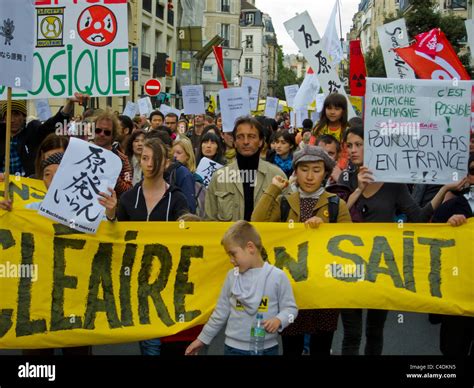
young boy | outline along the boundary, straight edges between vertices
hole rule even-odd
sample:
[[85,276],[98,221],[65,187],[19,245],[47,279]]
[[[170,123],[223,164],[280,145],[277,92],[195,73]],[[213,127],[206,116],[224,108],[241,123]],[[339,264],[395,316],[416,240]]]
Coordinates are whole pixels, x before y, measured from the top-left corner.
[[221,242],[235,268],[228,273],[216,307],[214,311],[198,337],[186,350],[185,355],[195,355],[204,345],[208,345],[226,323],[224,355],[250,355],[250,339],[251,327],[258,312],[263,314],[263,326],[266,331],[264,346],[264,355],[278,355],[277,331],[280,332],[295,320],[298,311],[289,280],[283,271],[263,261],[261,254],[262,245],[260,236],[254,227],[246,221],[237,222],[227,230]]

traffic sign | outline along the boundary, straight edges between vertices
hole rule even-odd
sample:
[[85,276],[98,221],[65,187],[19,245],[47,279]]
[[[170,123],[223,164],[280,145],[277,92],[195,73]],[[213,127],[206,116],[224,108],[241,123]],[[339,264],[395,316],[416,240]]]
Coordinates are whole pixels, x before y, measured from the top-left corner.
[[159,94],[161,90],[161,84],[159,80],[155,79],[150,79],[145,83],[144,88],[144,90],[147,95],[151,96],[155,96]]

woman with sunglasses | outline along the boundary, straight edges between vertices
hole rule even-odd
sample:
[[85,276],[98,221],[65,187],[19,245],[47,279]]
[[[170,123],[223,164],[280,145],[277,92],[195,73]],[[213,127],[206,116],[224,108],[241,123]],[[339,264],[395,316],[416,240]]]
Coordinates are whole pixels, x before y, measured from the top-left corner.
[[[398,221],[397,211],[401,211],[406,217],[408,222],[429,222],[435,209],[441,204],[445,196],[449,191],[458,189],[465,184],[466,179],[442,187],[432,200],[425,206],[421,208],[417,205],[411,196],[406,184],[375,182],[371,171],[363,165],[364,157],[364,130],[361,125],[347,128],[344,139],[348,149],[351,163],[355,168],[341,173],[340,183],[346,184],[352,188],[353,192],[349,197],[348,204],[354,221],[357,214],[357,221],[375,223],[382,222],[386,223]],[[362,309],[343,309],[341,314],[344,330],[342,349],[342,355],[358,355],[362,332]],[[381,355],[383,347],[383,333],[385,321],[388,313],[386,310],[368,310],[366,321],[366,338],[365,355]]]
[[[474,340],[474,317],[460,316],[441,315],[437,316],[441,324],[440,333],[440,350],[444,356],[468,356],[471,348],[471,345]],[[467,219],[473,217],[474,213],[474,153],[471,153],[469,158],[467,179],[468,185],[465,190],[457,193],[449,200],[443,203],[436,211],[431,222],[440,223],[449,223],[453,226],[460,226],[467,222]],[[463,259],[472,260],[472,257],[467,256]]]

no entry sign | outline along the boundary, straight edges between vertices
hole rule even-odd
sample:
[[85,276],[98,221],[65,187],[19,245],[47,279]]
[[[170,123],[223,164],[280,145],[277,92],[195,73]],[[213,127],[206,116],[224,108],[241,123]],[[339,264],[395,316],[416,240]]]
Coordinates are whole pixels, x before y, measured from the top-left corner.
[[155,96],[159,94],[161,90],[161,84],[159,80],[155,79],[150,79],[145,83],[144,88],[145,93],[150,96]]

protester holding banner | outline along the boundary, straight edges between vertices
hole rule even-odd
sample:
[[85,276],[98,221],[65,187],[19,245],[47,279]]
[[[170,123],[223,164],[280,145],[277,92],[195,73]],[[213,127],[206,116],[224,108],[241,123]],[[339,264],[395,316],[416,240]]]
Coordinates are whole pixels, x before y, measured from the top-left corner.
[[[120,198],[118,206],[115,214],[107,214],[108,218],[120,221],[175,221],[182,215],[189,212],[187,202],[185,197],[177,187],[169,185],[165,180],[163,174],[166,167],[167,153],[166,146],[158,139],[154,138],[145,140],[143,148],[141,160],[141,166],[143,173],[143,180],[137,184]],[[140,346],[142,355],[160,355],[160,339],[152,339],[145,341],[141,341]]]
[[38,148],[35,163],[35,173],[33,177],[37,179],[41,179],[42,173],[42,162],[46,159],[51,155],[57,153],[64,153],[68,145],[69,141],[69,137],[65,136],[59,136],[54,133],[51,133],[42,141]]
[[[40,144],[47,135],[54,132],[59,128],[63,128],[70,119],[74,112],[74,103],[89,99],[88,95],[83,95],[79,93],[75,93],[74,97],[69,98],[67,104],[59,110],[57,114],[43,123],[37,120],[26,123],[27,111],[25,100],[12,100],[11,129],[10,174],[18,174],[24,176],[29,176],[35,173],[35,160],[37,150]],[[2,102],[0,112],[0,172],[5,172],[5,140],[6,124],[2,123],[6,118],[7,102]]]
[[[223,237],[221,242],[235,268],[228,271],[216,308],[196,340],[186,350],[186,355],[196,355],[204,345],[208,345],[225,325],[225,344],[224,355],[251,355],[251,342],[250,334],[252,325],[257,313],[262,312],[263,318],[263,326],[266,332],[264,343],[263,355],[278,355],[279,348],[277,340],[278,334],[292,323],[298,314],[296,303],[288,277],[282,270],[264,261],[261,254],[262,248],[261,237],[253,226],[246,221],[240,220],[229,228]],[[262,311],[259,307],[265,297],[267,301],[266,309]]]
[[125,150],[125,152],[132,170],[132,184],[133,186],[140,182],[142,178],[142,173],[141,166],[140,162],[143,149],[143,145],[145,140],[145,132],[141,130],[137,130],[132,133],[128,140]]
[[337,93],[333,93],[328,95],[324,101],[323,107],[319,121],[316,125],[313,132],[313,140],[309,143],[314,144],[317,137],[324,134],[328,134],[334,136],[339,141],[341,141],[344,132],[348,125],[348,108],[347,99],[344,95]]
[[[349,128],[344,136],[350,155],[351,163],[358,167],[357,178],[358,186],[349,197],[348,204],[352,216],[354,207],[361,222],[394,222],[398,220],[397,211],[402,212],[409,222],[428,222],[434,211],[441,203],[446,193],[451,190],[461,187],[465,184],[465,180],[445,185],[425,207],[421,208],[415,203],[409,192],[406,184],[390,183],[380,183],[374,182],[371,172],[363,165],[364,157],[364,132],[362,127],[355,126]],[[358,355],[362,332],[362,309],[343,309],[341,313],[344,330],[344,336],[342,350],[342,355]],[[387,310],[368,310],[366,320],[366,338],[365,355],[381,355],[383,348],[383,332],[387,314]],[[354,187],[355,172],[350,173],[346,171],[341,174],[343,181]]]
[[115,189],[118,198],[125,192],[129,190],[132,186],[132,171],[127,156],[121,152],[120,144],[116,140],[119,134],[120,126],[118,119],[110,110],[108,110],[96,117],[94,122],[95,126],[95,133],[94,144],[95,144],[113,152],[122,160],[122,169],[117,181]]
[[292,175],[293,171],[293,153],[296,149],[296,144],[294,135],[287,130],[279,130],[274,134],[273,139],[274,145],[274,149],[269,152],[267,157],[267,161],[277,166],[285,173],[288,178]]
[[[272,184],[268,187],[255,207],[252,217],[252,221],[259,222],[287,222],[291,220],[295,222],[303,222],[314,229],[322,223],[351,222],[346,204],[335,195],[324,191],[325,183],[330,176],[335,165],[334,160],[320,147],[310,145],[301,150],[295,152],[293,160],[298,191],[286,196],[281,194],[289,182],[276,175],[272,180]],[[303,354],[304,340],[304,334],[311,333],[310,350],[310,355],[324,355],[329,356],[334,332],[337,328],[339,311],[331,309],[319,310],[300,310],[299,316],[294,323],[282,333],[283,351],[284,356],[299,356]]]
[[[440,350],[444,356],[468,356],[474,339],[474,317],[446,315],[441,315],[440,344]],[[470,153],[468,168],[468,178],[469,188],[468,188],[453,198],[443,203],[435,212],[431,222],[439,223],[443,223],[447,222],[454,226],[458,226],[466,223],[466,219],[473,217],[474,211],[474,153]],[[462,260],[472,260],[472,257],[465,256]]]
[[262,125],[254,118],[247,115],[238,119],[235,123],[233,133],[234,142],[237,153],[236,161],[218,170],[213,174],[206,197],[206,215],[209,220],[225,221],[250,220],[254,205],[260,198],[264,191],[270,184],[273,177],[279,175],[285,178],[284,173],[277,167],[260,159],[260,151],[264,141],[264,135]]

